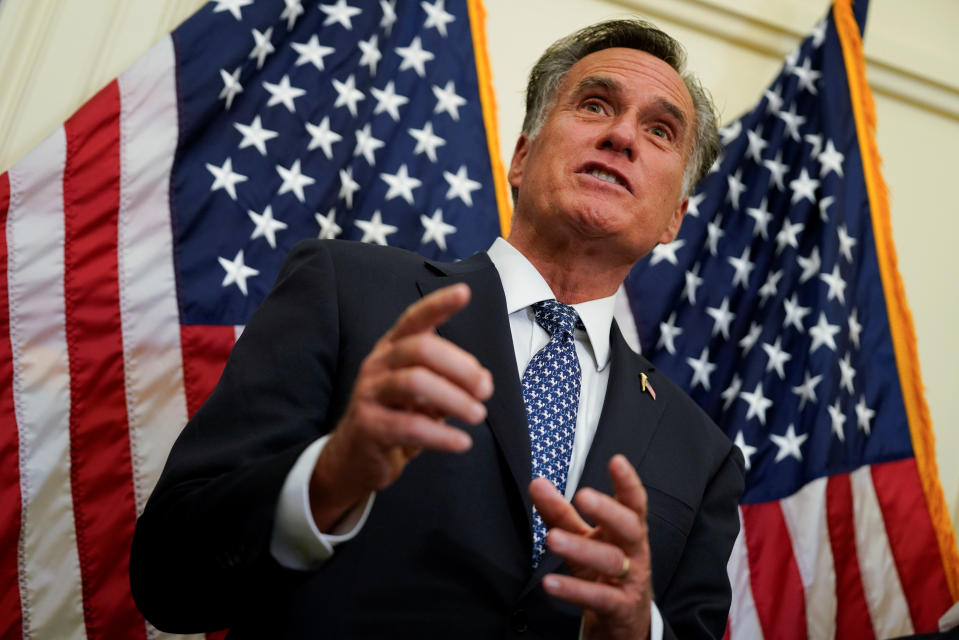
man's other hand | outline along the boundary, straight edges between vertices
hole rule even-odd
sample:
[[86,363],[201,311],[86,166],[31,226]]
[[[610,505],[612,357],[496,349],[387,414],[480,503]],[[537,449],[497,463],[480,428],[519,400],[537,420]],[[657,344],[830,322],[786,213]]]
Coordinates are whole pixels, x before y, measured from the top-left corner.
[[[590,488],[579,489],[570,505],[549,481],[543,478],[534,479],[530,486],[531,499],[548,527],[547,546],[566,561],[571,575],[548,574],[542,581],[547,593],[580,606],[584,611],[584,639],[647,638],[650,632],[651,584],[650,558],[646,520],[647,495],[637,473],[624,456],[618,454],[610,460],[609,469],[615,492],[615,499]],[[582,516],[594,521],[597,526],[590,526]]]
[[321,531],[327,531],[352,507],[366,500],[371,492],[385,488],[396,480],[408,462],[423,449],[453,452],[467,451],[472,443],[468,434],[443,422],[449,417],[474,425],[486,418],[485,402],[493,392],[492,376],[474,356],[436,334],[435,329],[468,304],[471,292],[466,284],[456,284],[431,293],[407,308],[388,332],[379,340],[360,366],[348,406],[317,461],[310,483],[310,499],[314,520]]

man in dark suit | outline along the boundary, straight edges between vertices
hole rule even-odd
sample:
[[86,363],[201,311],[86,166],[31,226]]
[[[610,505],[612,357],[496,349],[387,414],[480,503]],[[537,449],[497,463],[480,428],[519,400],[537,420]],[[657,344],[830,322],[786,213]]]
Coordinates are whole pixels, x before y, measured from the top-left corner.
[[612,318],[613,296],[634,261],[677,234],[691,187],[708,169],[718,150],[715,116],[701,87],[682,73],[682,50],[672,39],[644,22],[618,20],[585,29],[551,46],[531,74],[524,131],[517,144],[509,174],[517,199],[511,234],[482,254],[455,264],[435,263],[401,251],[340,242],[305,242],[292,251],[270,295],[249,322],[213,394],[180,436],[136,530],[131,566],[134,595],[147,618],[165,630],[189,632],[230,626],[232,637],[586,637],[590,638],[717,637],[723,633],[730,597],[725,565],[738,528],[736,504],[743,487],[742,456],[689,398],[627,347]]

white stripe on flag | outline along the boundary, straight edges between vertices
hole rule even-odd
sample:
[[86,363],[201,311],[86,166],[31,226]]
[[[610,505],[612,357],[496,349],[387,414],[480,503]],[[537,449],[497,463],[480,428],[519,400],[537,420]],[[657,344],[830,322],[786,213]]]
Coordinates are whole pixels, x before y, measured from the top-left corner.
[[877,638],[897,637],[914,633],[908,607],[891,551],[882,515],[872,480],[871,467],[865,466],[850,474],[854,508],[854,519],[856,535],[856,546],[865,597]]
[[728,563],[728,572],[730,579],[732,591],[732,600],[729,615],[730,636],[731,640],[762,640],[764,636],[761,629],[751,588],[748,554],[744,534],[742,512],[740,508],[739,512],[740,524],[740,530],[733,547]]
[[807,484],[796,493],[780,502],[803,584],[805,597],[808,638],[830,639],[835,637],[837,608],[836,579],[826,513],[826,496],[827,478],[820,478]]
[[[169,185],[178,133],[174,51],[171,38],[166,36],[118,78],[121,107],[121,172],[118,251],[119,284],[127,402],[137,513],[141,513],[158,479],[172,444],[187,420],[173,254],[173,240],[169,209]],[[147,622],[147,636],[153,640],[168,638],[187,638],[204,639],[204,635],[182,636],[159,631]]]
[[13,385],[19,431],[23,520],[21,535],[21,600],[24,638],[45,639],[85,638],[80,566],[78,557],[70,475],[70,385],[65,322],[63,177],[66,155],[66,136],[62,126],[9,171],[11,198],[8,220],[10,333],[13,358]]
[[235,325],[234,328],[235,341],[238,341],[243,332],[245,328],[245,325]]
[[121,173],[118,252],[120,297],[128,416],[134,472],[137,513],[141,513],[163,467],[171,446],[187,419],[173,255],[173,241],[169,210],[169,185],[178,132],[172,40],[168,35],[118,78],[121,106]]

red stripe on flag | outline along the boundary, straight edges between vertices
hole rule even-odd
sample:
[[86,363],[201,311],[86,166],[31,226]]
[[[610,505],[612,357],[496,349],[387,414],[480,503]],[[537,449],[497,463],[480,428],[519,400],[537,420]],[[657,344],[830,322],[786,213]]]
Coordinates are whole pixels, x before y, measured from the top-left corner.
[[181,330],[181,340],[183,357],[184,383],[187,402],[188,415],[192,417],[213,390],[222,372],[236,339],[236,332],[234,326],[204,325],[182,325]]
[[67,156],[64,178],[65,248],[64,285],[70,381],[71,484],[83,591],[84,615],[88,638],[146,638],[145,625],[131,598],[128,574],[128,556],[136,515],[125,389],[118,277],[117,237],[120,179],[120,96],[115,81],[103,89],[66,122]]
[[873,465],[871,473],[891,549],[908,604],[915,632],[924,633],[937,631],[939,618],[952,604],[937,541],[921,485],[914,457],[898,461]]
[[773,501],[765,503],[742,505],[743,529],[749,562],[751,584],[757,613],[764,637],[772,638],[781,636],[784,630],[789,630],[789,637],[797,640],[807,638],[805,599],[801,577],[793,551],[788,529],[779,502]]
[[[4,384],[0,390],[0,585],[4,585],[0,591],[0,637],[9,638],[22,636],[22,618],[19,585],[19,573],[18,556],[22,505],[20,491],[19,464],[19,436],[16,418],[12,384]],[[10,199],[9,174],[3,172],[0,176],[0,298],[4,309],[0,316],[0,379],[13,382],[13,368],[8,304],[8,259],[6,226]]]
[[836,622],[836,637],[870,639],[875,638],[873,626],[865,598],[856,545],[856,535],[853,514],[854,509],[851,483],[849,474],[837,474],[828,479],[826,490],[826,514],[836,578],[837,617]]

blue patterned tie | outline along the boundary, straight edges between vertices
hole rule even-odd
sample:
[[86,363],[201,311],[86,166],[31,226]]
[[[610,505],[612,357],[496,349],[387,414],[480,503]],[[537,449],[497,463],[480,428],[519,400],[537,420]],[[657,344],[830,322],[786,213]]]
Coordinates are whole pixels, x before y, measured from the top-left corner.
[[[536,320],[551,336],[550,341],[532,357],[523,375],[522,384],[530,435],[532,476],[548,478],[561,493],[565,492],[568,467],[573,444],[581,385],[581,371],[574,344],[574,331],[581,322],[574,308],[554,300],[548,300],[532,304]],[[545,550],[546,528],[535,506],[533,512],[533,548],[532,565],[535,570]]]

